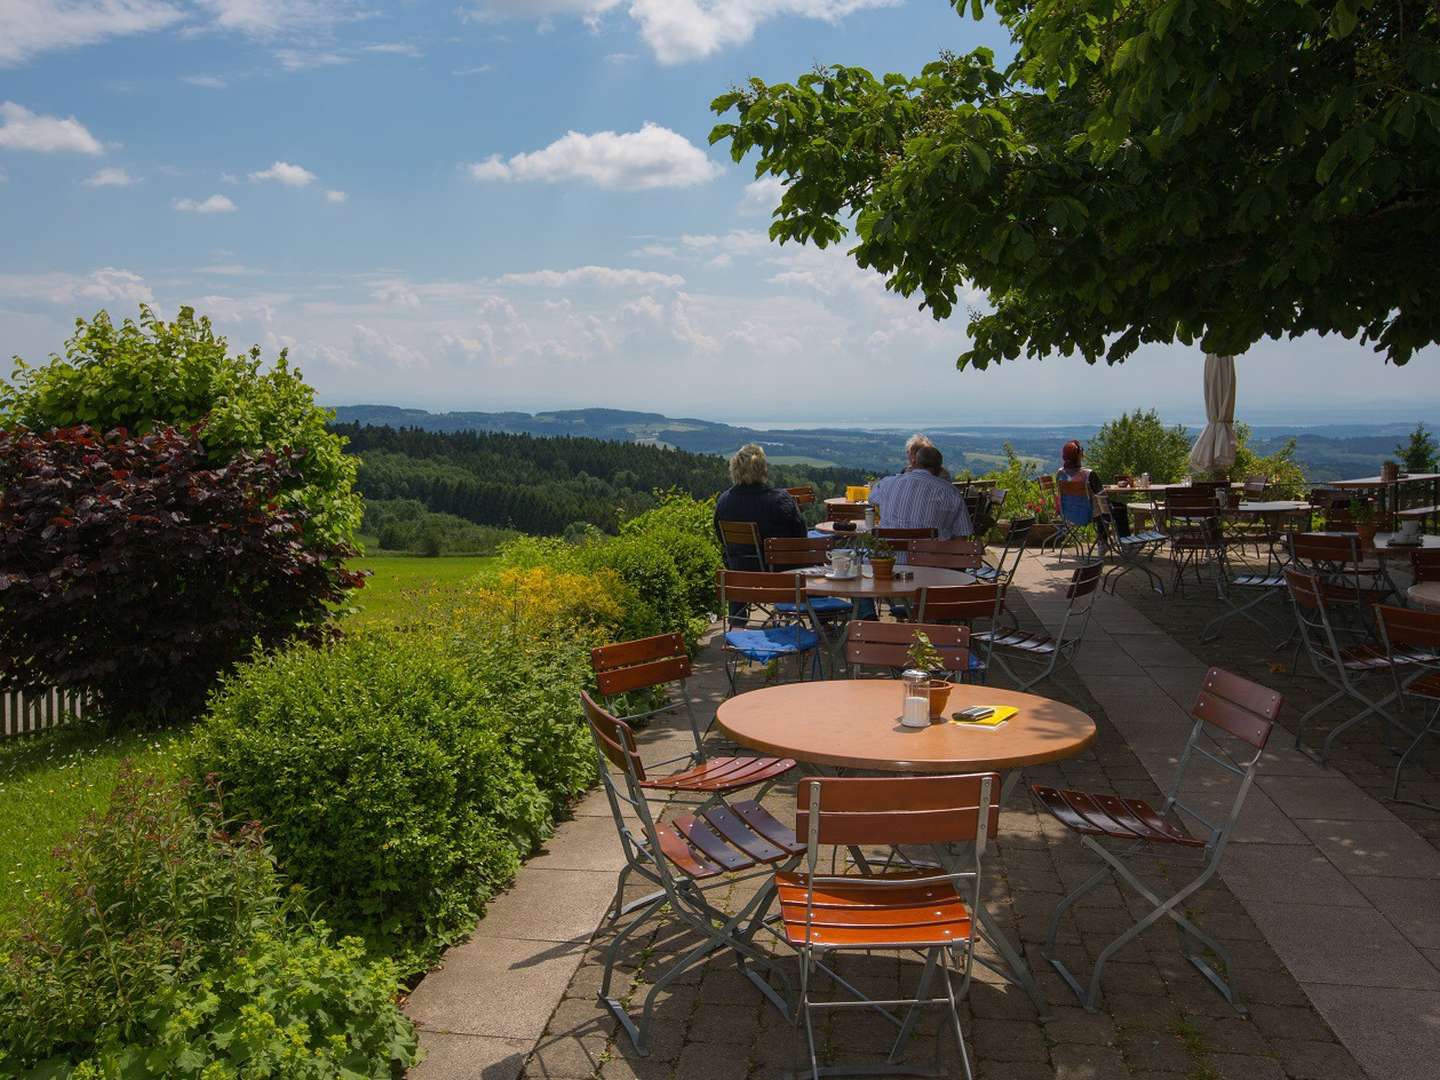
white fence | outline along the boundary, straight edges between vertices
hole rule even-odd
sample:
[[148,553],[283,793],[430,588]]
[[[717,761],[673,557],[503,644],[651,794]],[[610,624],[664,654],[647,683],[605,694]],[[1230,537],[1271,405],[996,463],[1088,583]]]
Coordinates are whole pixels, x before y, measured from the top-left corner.
[[0,739],[46,731],[63,723],[72,716],[83,713],[84,704],[82,696],[77,692],[52,691],[28,694],[15,691],[0,694]]

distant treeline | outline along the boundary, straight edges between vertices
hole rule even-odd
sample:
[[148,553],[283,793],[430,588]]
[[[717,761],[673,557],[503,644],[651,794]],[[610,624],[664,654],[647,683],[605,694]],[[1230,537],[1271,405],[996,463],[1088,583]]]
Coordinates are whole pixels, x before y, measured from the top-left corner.
[[[676,489],[704,499],[728,486],[727,462],[721,457],[638,444],[583,438],[476,432],[441,433],[418,429],[336,424],[332,429],[350,440],[348,450],[362,459],[357,486],[367,500],[415,499],[432,512],[451,514],[474,523],[545,535],[563,534],[569,526],[588,524],[613,533],[624,520],[655,505],[654,491]],[[860,480],[855,470],[798,466],[772,466],[771,482],[784,486],[812,484],[821,498],[842,492],[845,485]]]

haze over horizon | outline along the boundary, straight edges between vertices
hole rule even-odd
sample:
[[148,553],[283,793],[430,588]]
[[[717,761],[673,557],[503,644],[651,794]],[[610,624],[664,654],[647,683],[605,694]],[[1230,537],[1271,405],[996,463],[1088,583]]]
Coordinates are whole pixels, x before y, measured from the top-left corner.
[[[210,314],[237,350],[258,342],[270,357],[286,346],[326,402],[380,402],[439,410],[532,411],[598,406],[716,419],[865,420],[887,424],[1097,422],[1126,409],[1152,406],[1177,423],[1202,420],[1199,350],[1152,345],[1115,370],[1062,358],[957,374],[952,361],[965,342],[962,317],[940,325],[837,250],[772,246],[764,230],[777,188],[707,146],[710,98],[752,75],[789,80],[820,61],[913,73],[942,49],[1010,48],[996,23],[961,20],[944,0],[751,0],[724,8],[715,0],[474,0],[455,5],[315,0],[32,0],[0,7],[0,351],[35,361],[60,348],[78,314],[134,315],[142,301],[170,316],[184,303]],[[1240,360],[1238,416],[1254,423],[1410,422],[1440,414],[1436,347],[1397,370],[1357,343],[1310,337],[1261,344]]]

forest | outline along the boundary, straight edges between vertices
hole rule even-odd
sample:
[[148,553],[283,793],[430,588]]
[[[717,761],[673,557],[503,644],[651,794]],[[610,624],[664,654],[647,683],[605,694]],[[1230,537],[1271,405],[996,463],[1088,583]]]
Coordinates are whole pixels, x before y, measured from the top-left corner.
[[[677,490],[699,498],[709,497],[728,485],[726,460],[722,457],[640,444],[579,437],[547,437],[495,432],[444,432],[338,423],[331,429],[349,440],[348,452],[360,458],[357,487],[367,501],[365,535],[384,540],[381,547],[437,554],[446,550],[487,550],[509,530],[538,535],[564,535],[592,529],[615,534],[621,522],[656,505],[655,491]],[[771,482],[783,486],[812,485],[821,499],[861,479],[853,469],[785,465],[772,467]],[[488,527],[485,533],[463,528],[463,524]]]

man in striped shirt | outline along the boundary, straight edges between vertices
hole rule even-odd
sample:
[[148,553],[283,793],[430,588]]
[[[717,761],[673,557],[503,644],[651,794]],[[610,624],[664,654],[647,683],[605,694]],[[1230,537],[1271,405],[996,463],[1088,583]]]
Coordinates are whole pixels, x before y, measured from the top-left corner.
[[932,445],[919,445],[913,452],[912,467],[903,473],[890,478],[872,490],[871,499],[877,506],[881,526],[885,528],[935,528],[940,540],[971,536],[973,527],[963,498],[945,476],[942,453]]

